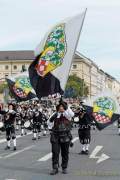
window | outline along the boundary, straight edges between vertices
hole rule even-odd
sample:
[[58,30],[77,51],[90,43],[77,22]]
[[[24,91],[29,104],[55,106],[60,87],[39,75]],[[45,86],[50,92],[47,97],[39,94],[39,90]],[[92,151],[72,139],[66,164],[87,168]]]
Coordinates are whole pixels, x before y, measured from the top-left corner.
[[8,74],[5,74],[5,78],[9,77],[8,76]]
[[74,64],[73,67],[73,69],[76,69],[77,67],[78,66]]
[[5,67],[5,70],[8,70],[9,68],[9,66],[7,64]]
[[17,68],[17,66],[15,65],[13,67],[15,71]]

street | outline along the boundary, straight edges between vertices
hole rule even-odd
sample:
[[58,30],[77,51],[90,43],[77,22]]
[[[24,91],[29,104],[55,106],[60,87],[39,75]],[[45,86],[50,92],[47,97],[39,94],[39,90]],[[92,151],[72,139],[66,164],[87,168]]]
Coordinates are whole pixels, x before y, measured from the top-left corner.
[[32,137],[31,133],[23,137],[18,136],[17,145],[17,151],[10,150],[9,152],[4,150],[5,145],[4,135],[1,135],[0,144],[1,144],[0,149],[0,180],[52,180],[57,178],[59,180],[65,179],[66,180],[80,180],[78,179],[87,180],[98,180],[102,178],[104,180],[108,179],[111,180],[116,180],[120,179],[120,150],[119,152],[120,146],[120,138],[117,134],[117,128],[114,126],[106,129],[100,132],[96,130],[92,132],[92,139],[90,149],[90,156],[82,155],[77,154],[81,151],[79,141],[77,137],[77,130],[75,129],[72,131],[74,139],[74,147],[70,149],[70,158],[68,171],[68,175],[63,175],[60,170],[59,174],[55,176],[51,176],[49,175],[51,168],[51,147],[49,141],[49,134],[47,137],[43,137],[39,140],[35,141],[31,141]]

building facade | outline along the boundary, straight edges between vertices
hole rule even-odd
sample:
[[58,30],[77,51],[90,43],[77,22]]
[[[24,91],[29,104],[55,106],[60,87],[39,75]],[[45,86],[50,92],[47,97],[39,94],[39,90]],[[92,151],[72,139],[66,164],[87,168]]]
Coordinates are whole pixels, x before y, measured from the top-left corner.
[[[99,93],[104,89],[109,87],[120,101],[120,82],[110,75],[106,73],[97,66],[93,61],[88,58],[77,52],[76,52],[72,65],[70,73],[70,75],[76,74],[79,77],[84,80],[85,84],[88,86],[89,92],[89,96],[92,97]],[[23,68],[28,69],[29,65],[30,65],[34,58],[34,52],[32,51],[0,51],[0,82],[4,81],[7,76],[15,75],[16,74],[21,72]]]
[[72,65],[70,73],[71,75],[74,74],[75,74],[82,79],[84,79],[84,80],[86,84],[89,88],[89,96],[92,97],[103,91],[105,88],[109,88],[115,95],[119,101],[120,103],[120,82],[110,75],[102,70],[91,60],[87,58],[81,54],[77,52],[76,53],[75,58]]
[[34,55],[33,51],[1,51],[0,54],[0,81],[4,81],[5,77],[12,75],[16,75],[16,74],[21,72],[23,68],[29,69],[28,68],[34,57]]

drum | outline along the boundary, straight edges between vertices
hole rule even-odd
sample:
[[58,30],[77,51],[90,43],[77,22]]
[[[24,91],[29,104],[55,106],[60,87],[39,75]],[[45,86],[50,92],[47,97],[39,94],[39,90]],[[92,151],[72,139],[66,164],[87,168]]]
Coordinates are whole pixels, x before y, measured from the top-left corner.
[[26,121],[24,124],[24,126],[25,128],[29,128],[30,126],[30,121]]
[[75,117],[74,120],[75,123],[79,122],[79,118],[77,117]]
[[21,125],[21,120],[19,120],[18,123],[18,125]]

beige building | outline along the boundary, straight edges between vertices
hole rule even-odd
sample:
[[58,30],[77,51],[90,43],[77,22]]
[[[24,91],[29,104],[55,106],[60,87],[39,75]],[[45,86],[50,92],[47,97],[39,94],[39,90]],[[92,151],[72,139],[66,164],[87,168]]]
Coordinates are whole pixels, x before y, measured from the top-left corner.
[[[112,90],[119,100],[120,100],[120,82],[118,81],[110,75],[106,73],[97,66],[93,61],[88,58],[77,52],[76,52],[73,63],[71,68],[70,75],[75,74],[82,79],[84,79],[85,82],[89,89],[89,95],[90,97],[94,96],[100,92],[105,88],[109,88]],[[30,65],[34,58],[34,52],[32,51],[0,51],[0,81],[4,81],[6,76],[13,75],[14,75],[22,71],[23,67],[24,68],[28,69],[29,65]]]
[[22,68],[26,67],[25,68],[27,69],[32,61],[34,57],[33,51],[1,51],[0,54],[0,80],[3,81],[5,77],[10,75],[14,75],[20,72],[21,72]]
[[85,83],[88,85],[89,89],[89,95],[90,97],[94,96],[99,93],[102,92],[103,89],[107,88],[111,89],[114,94],[115,94],[119,101],[120,103],[120,82],[118,81],[113,77],[102,70],[91,60],[87,58],[81,54],[77,52],[76,53],[75,58],[73,62],[70,74],[75,74],[81,78],[84,79]]

